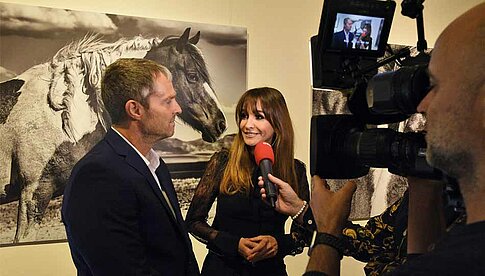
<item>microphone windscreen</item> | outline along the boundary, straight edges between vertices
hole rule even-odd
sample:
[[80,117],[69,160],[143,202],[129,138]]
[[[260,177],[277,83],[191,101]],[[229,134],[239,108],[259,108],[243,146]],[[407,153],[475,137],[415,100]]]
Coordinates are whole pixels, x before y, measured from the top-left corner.
[[274,161],[274,154],[272,148],[270,144],[265,142],[259,142],[255,147],[254,153],[256,164],[259,166],[261,160],[265,159],[269,159],[273,165]]

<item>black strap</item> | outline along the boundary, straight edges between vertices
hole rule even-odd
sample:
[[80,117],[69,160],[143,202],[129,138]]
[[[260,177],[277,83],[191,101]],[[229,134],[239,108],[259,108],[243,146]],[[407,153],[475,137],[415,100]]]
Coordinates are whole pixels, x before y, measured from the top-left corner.
[[316,234],[313,242],[311,248],[315,247],[315,246],[320,244],[324,244],[333,248],[337,251],[341,259],[343,255],[343,253],[345,249],[345,242],[343,239],[327,233],[321,232],[317,232]]

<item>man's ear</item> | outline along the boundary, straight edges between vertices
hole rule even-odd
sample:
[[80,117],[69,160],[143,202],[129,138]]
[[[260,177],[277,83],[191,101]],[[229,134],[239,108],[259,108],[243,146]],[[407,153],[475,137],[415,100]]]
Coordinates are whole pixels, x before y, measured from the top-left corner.
[[142,105],[138,102],[134,100],[128,100],[125,104],[125,111],[128,117],[132,119],[137,121],[141,119],[144,113],[144,109]]

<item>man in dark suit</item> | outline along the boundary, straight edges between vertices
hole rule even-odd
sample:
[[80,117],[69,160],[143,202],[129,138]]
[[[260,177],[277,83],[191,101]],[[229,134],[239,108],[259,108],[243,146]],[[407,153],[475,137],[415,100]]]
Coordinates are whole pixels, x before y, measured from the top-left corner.
[[172,85],[170,72],[164,67],[152,61],[141,59],[119,59],[107,68],[101,86],[103,102],[112,119],[112,126],[103,139],[77,163],[73,170],[64,194],[62,213],[72,257],[78,271],[78,275],[199,275],[198,267],[179,207],[177,197],[166,165],[152,148],[155,143],[174,134],[176,116],[181,113],[181,109],[175,98],[176,93]]
[[352,42],[354,38],[354,34],[350,31],[352,27],[353,23],[353,22],[350,18],[346,18],[345,17],[344,22],[343,30],[339,32],[334,33],[333,35],[331,47],[339,49],[352,48],[353,45]]

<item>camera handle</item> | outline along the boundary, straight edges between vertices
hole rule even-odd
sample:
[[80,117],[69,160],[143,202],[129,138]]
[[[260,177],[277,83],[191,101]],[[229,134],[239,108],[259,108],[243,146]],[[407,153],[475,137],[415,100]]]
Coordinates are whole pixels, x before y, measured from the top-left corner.
[[390,56],[377,61],[373,64],[363,68],[363,69],[360,68],[359,63],[360,57],[356,57],[346,56],[342,57],[340,63],[343,69],[343,74],[351,77],[356,83],[355,85],[360,82],[364,79],[366,74],[378,69],[378,68],[398,59],[410,56],[411,50],[410,52],[410,47],[406,47],[397,53]]
[[427,49],[427,42],[425,38],[424,32],[423,9],[424,9],[423,2],[426,0],[403,0],[401,4],[401,14],[416,20],[417,28],[418,41],[417,42],[417,49],[420,53]]
[[384,58],[377,62],[373,65],[367,67],[361,70],[361,75],[363,75],[374,70],[378,69],[378,68],[398,59],[402,58],[407,57],[410,55],[411,51],[410,52],[410,47],[406,47],[401,50],[397,53],[388,57]]

